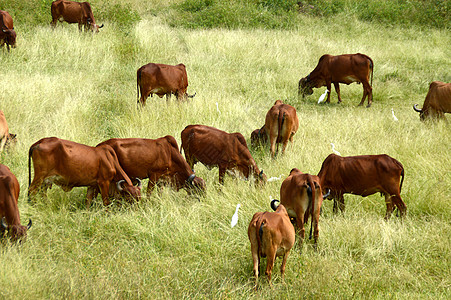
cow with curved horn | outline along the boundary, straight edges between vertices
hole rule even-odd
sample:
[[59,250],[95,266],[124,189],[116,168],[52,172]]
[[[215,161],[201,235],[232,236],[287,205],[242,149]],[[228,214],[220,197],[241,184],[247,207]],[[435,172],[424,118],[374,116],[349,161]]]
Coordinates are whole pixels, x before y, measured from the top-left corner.
[[314,228],[313,237],[314,235],[314,246],[316,250],[319,233],[319,227],[318,225],[320,213],[323,200],[329,196],[329,192],[323,196],[319,176],[302,173],[298,168],[293,168],[287,178],[283,182],[280,189],[280,201],[275,199],[271,201],[271,207],[273,210],[277,210],[276,202],[279,202],[284,205],[287,210],[289,217],[295,219],[299,232],[301,246],[305,236],[304,224],[308,221],[309,216],[311,216],[310,240],[312,237],[312,228]]
[[55,28],[57,21],[71,23],[78,23],[79,30],[82,31],[83,26],[86,31],[90,30],[96,33],[105,25],[97,25],[93,15],[91,6],[89,2],[79,2],[63,0],[58,0],[51,3],[51,12],[52,18],[51,25]]
[[174,137],[168,135],[157,139],[126,138],[122,139],[110,139],[99,144],[96,146],[107,145],[112,147],[116,154],[120,164],[128,176],[132,178],[142,179],[149,178],[147,191],[147,195],[150,195],[156,185],[167,183],[177,190],[184,188],[190,194],[196,192],[204,192],[206,188],[206,184],[201,177],[197,177],[179,151],[178,145]]
[[451,83],[446,83],[439,81],[432,81],[429,87],[429,90],[423,105],[422,109],[419,109],[416,104],[413,105],[413,109],[420,114],[420,118],[422,121],[428,118],[445,118],[445,113],[451,113]]
[[2,47],[6,44],[7,49],[8,53],[10,50],[10,46],[15,49],[16,45],[16,33],[14,29],[13,20],[9,13],[6,11],[0,10],[0,47]]
[[137,71],[137,90],[138,98],[137,102],[144,106],[147,98],[155,94],[161,98],[166,94],[166,100],[169,101],[173,93],[179,101],[183,101],[189,98],[193,98],[196,94],[191,95],[187,94],[188,81],[187,76],[186,68],[184,64],[172,65],[150,63],[140,67]]
[[27,235],[27,230],[33,225],[30,218],[27,226],[22,226],[20,222],[20,215],[18,207],[18,200],[20,192],[20,186],[16,177],[7,166],[0,164],[0,220],[1,218],[0,227],[0,237],[6,235],[13,241],[24,240]]
[[[121,195],[129,201],[138,200],[141,195],[141,190],[139,186],[135,186],[119,164],[115,151],[108,145],[101,145],[93,147],[54,137],[40,139],[30,147],[28,164],[29,170],[29,200],[39,192],[45,196],[46,189],[51,188],[53,183],[58,184],[65,192],[69,191],[74,187],[87,186],[88,188],[86,203],[88,209],[95,194],[96,190],[100,190],[105,207],[110,204],[109,198],[111,185],[111,182],[120,182],[120,180],[125,180],[124,184],[120,183],[121,189]],[[34,177],[31,183],[31,159],[33,160],[34,172]]]

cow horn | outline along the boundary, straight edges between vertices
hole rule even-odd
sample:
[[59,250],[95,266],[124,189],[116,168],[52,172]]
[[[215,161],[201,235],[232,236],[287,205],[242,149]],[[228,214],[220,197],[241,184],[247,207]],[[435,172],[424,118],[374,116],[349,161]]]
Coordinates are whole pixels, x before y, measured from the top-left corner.
[[29,221],[27,225],[27,229],[30,229],[32,225],[32,222],[30,218]]
[[276,199],[273,199],[270,204],[270,207],[275,211],[277,210],[278,204],[276,207],[275,202],[279,202],[280,204],[280,201]]
[[187,94],[187,97],[192,98],[198,93],[196,92],[192,95]]
[[417,104],[414,104],[413,107],[413,109],[417,112],[421,113],[422,111],[422,110],[417,108]]
[[329,197],[330,193],[331,195],[331,190],[330,189],[326,189],[328,190],[326,194],[323,195],[323,199],[327,199],[325,198]]
[[135,177],[134,180],[136,180],[137,184],[137,187],[141,189],[142,187],[142,181],[137,177]]
[[117,182],[117,189],[118,189],[120,193],[121,191],[122,193],[123,189],[121,185],[124,181],[125,183],[125,180],[121,180]]
[[188,184],[192,184],[193,181],[195,177],[196,177],[194,173],[190,175],[186,180],[186,181]]
[[5,217],[2,217],[1,221],[1,225],[4,230],[7,230],[8,228],[8,226],[5,220]]
[[98,27],[99,29],[104,27],[104,24],[103,24]]

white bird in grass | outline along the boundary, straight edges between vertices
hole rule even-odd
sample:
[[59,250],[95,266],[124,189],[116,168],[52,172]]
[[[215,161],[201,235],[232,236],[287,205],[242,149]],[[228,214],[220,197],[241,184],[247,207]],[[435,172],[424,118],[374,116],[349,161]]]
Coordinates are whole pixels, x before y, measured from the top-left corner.
[[219,114],[221,113],[218,106],[218,102],[216,102],[216,107]]
[[332,147],[332,151],[336,154],[341,156],[341,154],[336,150],[335,149],[335,145],[332,143],[330,143]]
[[234,214],[232,217],[231,222],[231,226],[232,228],[237,224],[238,220],[238,211],[241,205],[239,204],[237,204],[235,213]]
[[328,89],[326,88],[325,92],[319,97],[318,104],[324,101],[324,99],[326,96],[328,92]]
[[279,177],[272,177],[267,180],[268,182],[277,181],[275,180],[280,180],[283,175],[284,174],[280,175]]
[[394,121],[398,121],[398,118],[395,116],[393,108],[391,110]]

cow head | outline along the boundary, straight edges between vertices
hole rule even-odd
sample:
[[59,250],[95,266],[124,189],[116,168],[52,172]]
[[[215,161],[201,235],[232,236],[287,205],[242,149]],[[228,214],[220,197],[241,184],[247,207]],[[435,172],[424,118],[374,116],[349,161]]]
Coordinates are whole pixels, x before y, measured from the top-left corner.
[[12,29],[2,29],[2,30],[5,35],[5,41],[7,45],[9,45],[14,48],[16,47],[16,33],[14,29],[14,28]]
[[1,220],[0,224],[2,232],[7,232],[8,236],[10,236],[12,242],[20,241],[24,241],[26,238],[27,234],[27,230],[31,228],[32,224],[32,222],[30,218],[27,226],[17,225],[13,225],[9,226],[6,222],[5,217],[4,216]]
[[414,104],[413,107],[414,110],[420,114],[420,120],[423,121],[424,121],[427,115],[427,109],[426,111],[422,109],[419,109],[417,106],[417,104]]
[[188,194],[190,194],[193,192],[199,192],[204,193],[206,190],[206,185],[205,181],[201,178],[194,175],[196,174],[193,173],[187,178],[185,182],[185,186],[187,189]]
[[263,173],[263,170],[261,170],[258,175],[257,178],[257,183],[261,185],[265,184],[267,182],[267,178],[266,174]]
[[255,147],[260,143],[266,143],[267,141],[267,136],[265,131],[265,127],[264,126],[260,129],[257,129],[252,132],[251,135],[251,144],[254,148]]
[[306,95],[312,95],[313,93],[313,89],[314,85],[313,84],[310,80],[309,76],[308,76],[299,80],[298,91],[298,95],[301,95],[301,92],[303,97]]
[[100,25],[100,26],[95,23],[96,22],[91,19],[92,18],[87,18],[87,26],[92,32],[97,33],[98,33],[100,28],[103,28],[104,24]]
[[126,181],[125,180],[121,180],[117,182],[117,189],[125,199],[129,202],[133,202],[133,199],[138,200],[140,199],[141,195],[142,183],[140,179],[139,178],[135,178],[136,185],[128,185]]

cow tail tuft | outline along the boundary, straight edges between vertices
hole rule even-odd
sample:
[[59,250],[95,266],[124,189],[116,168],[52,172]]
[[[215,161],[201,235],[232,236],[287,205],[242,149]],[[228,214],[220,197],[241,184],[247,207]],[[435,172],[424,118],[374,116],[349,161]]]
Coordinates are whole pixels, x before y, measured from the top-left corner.
[[313,224],[314,218],[314,211],[316,196],[316,190],[315,185],[312,179],[311,175],[309,175],[308,178],[308,184],[311,188],[311,195],[309,195],[309,204],[311,219],[311,226],[309,234],[309,239],[312,239]]

